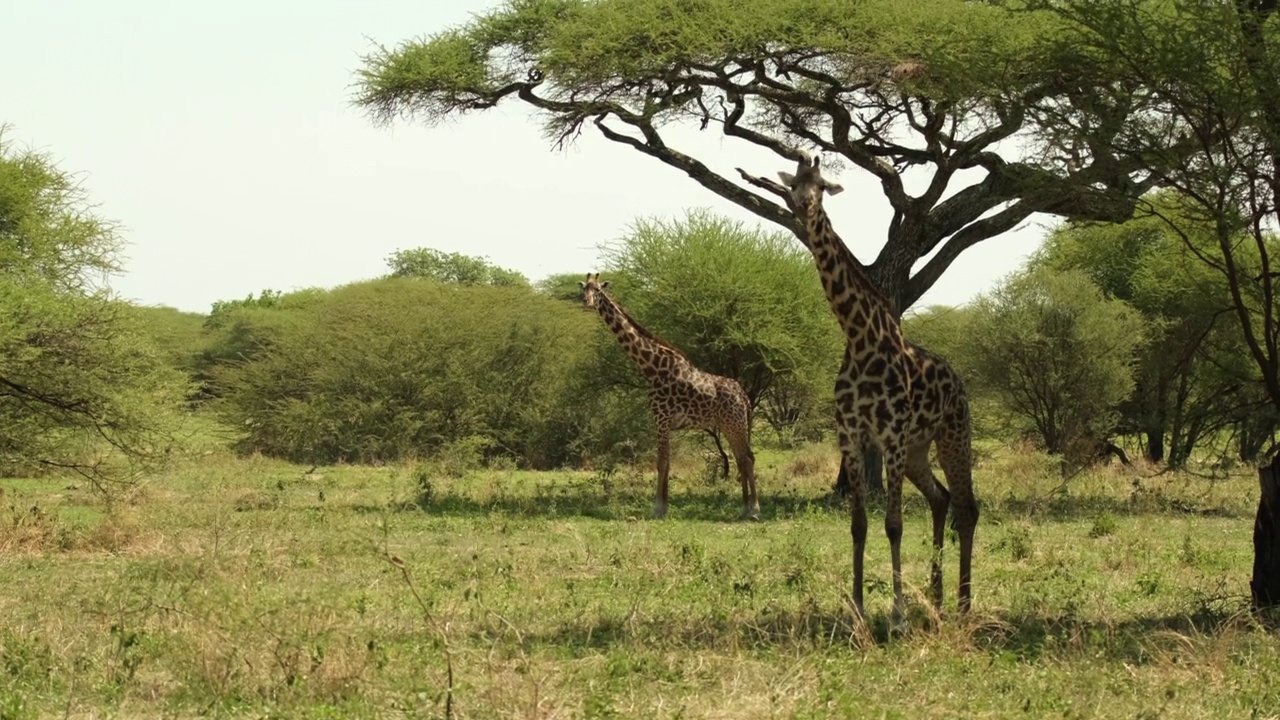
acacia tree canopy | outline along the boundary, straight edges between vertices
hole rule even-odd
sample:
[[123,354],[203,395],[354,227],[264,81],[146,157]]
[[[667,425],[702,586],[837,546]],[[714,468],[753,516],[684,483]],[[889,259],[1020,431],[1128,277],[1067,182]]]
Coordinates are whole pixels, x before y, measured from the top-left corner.
[[[1225,281],[1232,307],[1272,404],[1280,406],[1280,293],[1271,245],[1280,219],[1280,95],[1275,91],[1280,73],[1280,54],[1274,49],[1280,29],[1274,21],[1276,0],[1152,3],[1133,0],[1035,1],[1064,21],[1062,39],[1089,55],[1111,58],[1113,76],[1126,85],[1149,88],[1153,102],[1138,122],[1131,122],[1108,140],[1113,153],[1124,162],[1136,161],[1144,165],[1160,185],[1176,189],[1182,202],[1175,216],[1152,204],[1145,209],[1163,219],[1197,258]],[[1197,233],[1186,230],[1186,218],[1209,231],[1218,248],[1206,253]],[[1170,136],[1195,152],[1177,154],[1164,152]]]
[[168,365],[142,327],[137,309],[116,299],[99,285],[116,269],[120,240],[111,224],[93,214],[73,178],[55,167],[43,154],[16,150],[0,136],[0,475],[63,471],[80,474],[104,491],[133,479],[137,472],[163,464],[172,448],[180,446],[173,433],[187,384],[179,371]]
[[[557,145],[570,141],[588,125],[605,137],[676,168],[719,195],[797,234],[803,231],[788,208],[671,145],[663,134],[674,124],[695,124],[795,161],[806,148],[836,155],[876,178],[893,210],[886,244],[868,271],[901,312],[921,296],[965,248],[1013,228],[1035,212],[1116,221],[1130,216],[1134,198],[1153,183],[1136,158],[1117,158],[1104,140],[1144,106],[1141,89],[1108,81],[1109,65],[1057,39],[1062,19],[1050,12],[1012,12],[995,4],[947,0],[764,0],[747,4],[729,0],[509,0],[466,24],[370,53],[359,72],[355,102],[382,124],[402,116],[435,124],[512,99],[536,109]],[[1089,142],[1062,141],[1085,134]]]

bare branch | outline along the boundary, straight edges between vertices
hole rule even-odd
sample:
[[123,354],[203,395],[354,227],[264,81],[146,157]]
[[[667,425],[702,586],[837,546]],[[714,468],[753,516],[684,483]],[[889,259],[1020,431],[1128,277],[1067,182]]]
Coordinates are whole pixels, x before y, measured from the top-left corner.
[[917,300],[930,288],[957,257],[965,250],[981,241],[1008,231],[1031,215],[1035,211],[1024,202],[1020,202],[992,216],[972,223],[953,235],[938,251],[910,280],[907,287],[905,304],[909,305]]
[[594,124],[604,137],[614,142],[624,144],[681,170],[711,191],[765,219],[787,228],[798,237],[803,238],[803,229],[791,212],[753,193],[746,191],[709,169],[706,165],[694,158],[667,146],[653,127],[641,121],[629,123],[641,130],[645,137],[643,141],[610,128],[605,122],[606,117],[602,115],[595,119]]

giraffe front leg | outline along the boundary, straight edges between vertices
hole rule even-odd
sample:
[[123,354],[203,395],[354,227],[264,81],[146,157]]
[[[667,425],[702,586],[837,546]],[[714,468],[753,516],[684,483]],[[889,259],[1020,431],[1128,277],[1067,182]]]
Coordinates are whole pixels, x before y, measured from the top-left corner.
[[862,464],[862,452],[860,447],[847,445],[848,441],[842,438],[842,464],[849,479],[849,495],[851,519],[852,555],[852,571],[853,575],[852,598],[855,614],[860,622],[865,620],[865,614],[863,590],[864,580],[864,561],[867,531],[866,492]]
[[659,429],[657,445],[657,486],[653,518],[658,519],[665,518],[668,507],[668,487],[670,463],[670,435],[668,431]]

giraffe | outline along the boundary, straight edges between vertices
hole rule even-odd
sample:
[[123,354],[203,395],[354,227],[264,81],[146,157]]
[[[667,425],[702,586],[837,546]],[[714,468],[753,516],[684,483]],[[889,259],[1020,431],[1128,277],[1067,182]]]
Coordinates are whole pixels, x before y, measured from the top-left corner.
[[599,273],[588,273],[585,281],[579,281],[585,306],[598,312],[623,348],[649,382],[649,408],[657,428],[657,487],[653,517],[662,519],[667,513],[671,433],[683,429],[719,430],[728,442],[735,458],[743,495],[743,518],[759,520],[759,506],[754,473],[754,455],[750,447],[751,405],[748,396],[736,380],[701,371],[681,350],[658,338],[638,323],[607,293],[609,281],[599,281]]
[[[810,158],[802,152],[795,172],[778,172],[782,184],[737,170],[747,182],[782,196],[804,227],[804,241],[813,256],[831,308],[848,338],[843,363],[835,384],[836,416],[843,468],[850,482],[853,583],[853,600],[857,614],[863,616],[863,566],[867,527],[863,450],[869,443],[882,453],[886,474],[886,503],[885,530],[891,550],[894,621],[900,623],[905,607],[901,586],[902,482],[904,475],[922,492],[931,507],[933,536],[930,588],[936,607],[941,608],[943,597],[941,559],[947,511],[950,506],[960,543],[958,607],[963,614],[971,606],[971,558],[978,511],[972,485],[970,413],[963,384],[954,368],[943,358],[905,340],[891,301],[874,286],[864,266],[852,255],[834,229],[823,207],[823,193],[835,195],[844,188],[822,177],[819,157]],[[949,489],[936,480],[929,464],[929,446],[935,443]]]

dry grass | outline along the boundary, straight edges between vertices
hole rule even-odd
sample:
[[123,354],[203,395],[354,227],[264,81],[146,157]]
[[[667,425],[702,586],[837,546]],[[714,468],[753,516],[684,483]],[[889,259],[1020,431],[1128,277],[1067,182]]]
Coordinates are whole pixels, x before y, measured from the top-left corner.
[[1255,484],[1248,477],[1219,481],[1107,467],[1063,481],[1051,462],[1027,449],[989,451],[976,469],[983,514],[978,536],[975,612],[962,619],[954,614],[955,548],[947,548],[947,610],[937,615],[921,596],[928,558],[924,503],[908,492],[904,578],[914,599],[905,631],[888,632],[888,548],[873,530],[868,561],[870,625],[860,625],[848,614],[848,523],[843,513],[820,502],[835,475],[835,454],[822,447],[758,455],[764,523],[738,523],[736,482],[702,482],[697,458],[676,467],[670,520],[649,522],[653,470],[582,473],[472,472],[461,478],[431,477],[433,491],[423,499],[413,468],[336,467],[308,475],[287,464],[215,455],[153,483],[125,509],[108,517],[95,510],[87,494],[42,481],[1,481],[8,514],[0,515],[0,617],[0,719],[44,716],[445,717],[495,718],[564,717],[1147,717],[1268,717],[1280,705],[1280,648],[1244,614]]

